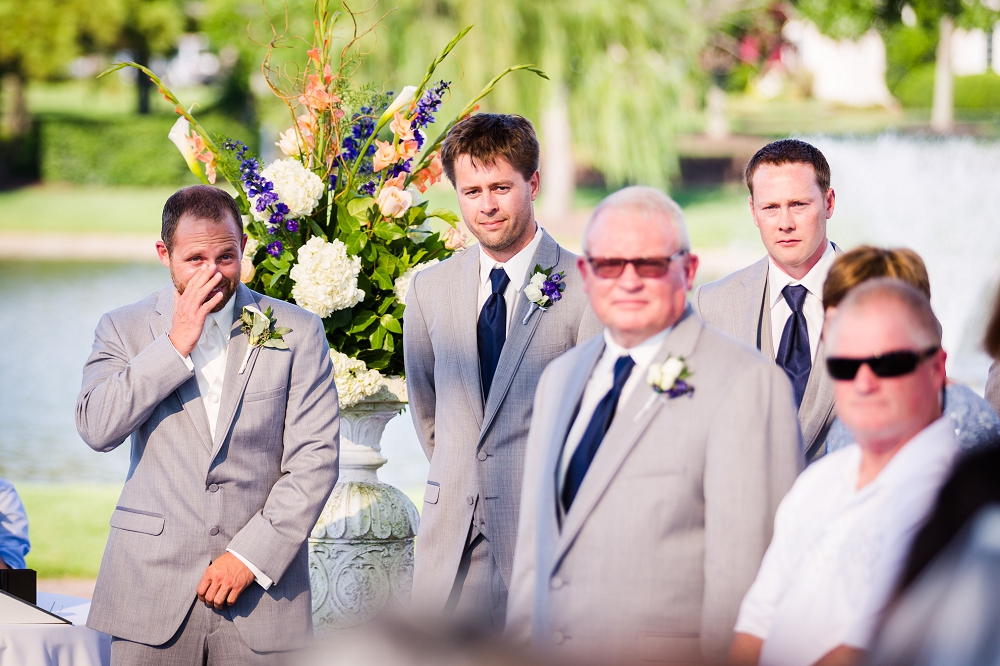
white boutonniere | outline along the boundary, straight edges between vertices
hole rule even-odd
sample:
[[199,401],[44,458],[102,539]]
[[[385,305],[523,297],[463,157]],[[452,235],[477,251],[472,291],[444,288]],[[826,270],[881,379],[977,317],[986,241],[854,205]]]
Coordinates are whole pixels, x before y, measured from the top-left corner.
[[272,308],[268,307],[263,313],[254,306],[244,306],[240,318],[242,325],[242,332],[248,336],[248,346],[238,374],[243,374],[252,351],[255,347],[267,347],[279,349],[288,349],[288,345],[283,341],[282,336],[292,331],[292,329],[276,326],[276,319],[272,318]]
[[687,367],[683,357],[677,357],[669,356],[664,363],[651,365],[647,374],[647,381],[657,393],[665,394],[671,399],[686,395],[693,395],[695,389],[688,381],[692,374]]
[[527,313],[521,322],[525,325],[535,309],[545,310],[562,298],[562,292],[567,287],[564,280],[565,276],[563,272],[552,273],[553,267],[542,269],[540,265],[536,265],[534,269],[528,284],[524,287],[524,293],[531,304]]

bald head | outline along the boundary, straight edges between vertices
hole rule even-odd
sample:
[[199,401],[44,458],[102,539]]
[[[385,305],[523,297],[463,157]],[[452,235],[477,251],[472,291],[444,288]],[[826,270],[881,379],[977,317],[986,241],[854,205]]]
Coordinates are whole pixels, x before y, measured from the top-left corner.
[[906,282],[893,278],[878,278],[863,282],[850,291],[839,304],[829,330],[829,346],[835,350],[839,331],[843,325],[850,326],[853,319],[860,316],[873,309],[889,308],[899,312],[902,318],[897,325],[904,330],[915,348],[922,349],[941,345],[941,326],[932,309],[928,297],[922,292]]
[[623,213],[625,216],[660,222],[670,227],[677,243],[676,250],[690,250],[691,246],[682,210],[678,204],[666,194],[656,188],[644,186],[630,186],[617,191],[601,201],[591,214],[583,233],[582,248],[584,254],[589,254],[591,245],[590,238],[593,227],[610,212]]

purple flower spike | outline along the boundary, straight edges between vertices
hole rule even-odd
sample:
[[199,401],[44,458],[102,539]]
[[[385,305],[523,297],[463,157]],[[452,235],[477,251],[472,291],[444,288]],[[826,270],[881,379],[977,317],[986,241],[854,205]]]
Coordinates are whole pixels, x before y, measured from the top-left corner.
[[282,243],[279,239],[267,245],[267,251],[271,256],[277,258],[281,256],[282,250]]
[[296,220],[288,220],[286,223],[286,228],[288,232],[294,233],[298,232],[299,228],[299,222]]

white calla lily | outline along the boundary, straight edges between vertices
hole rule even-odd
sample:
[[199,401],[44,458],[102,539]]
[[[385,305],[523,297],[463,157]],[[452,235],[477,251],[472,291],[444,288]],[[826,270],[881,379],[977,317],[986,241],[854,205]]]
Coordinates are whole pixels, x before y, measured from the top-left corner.
[[190,124],[186,118],[181,115],[172,127],[168,134],[168,138],[179,150],[191,171],[200,178],[204,178],[194,154],[192,148],[187,139],[190,134]]
[[396,97],[379,119],[378,124],[380,126],[392,119],[395,113],[414,100],[417,86],[405,86]]

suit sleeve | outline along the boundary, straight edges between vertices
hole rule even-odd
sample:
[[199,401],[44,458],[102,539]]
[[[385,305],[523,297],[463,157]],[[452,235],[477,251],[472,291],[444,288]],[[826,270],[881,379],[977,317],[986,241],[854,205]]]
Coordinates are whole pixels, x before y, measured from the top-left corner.
[[312,316],[308,320],[311,327],[292,349],[293,356],[284,423],[283,448],[281,467],[282,475],[272,488],[264,505],[234,537],[227,547],[255,565],[269,578],[277,582],[298,553],[316,522],[338,478],[339,448],[339,407],[332,364],[322,322],[318,317]]
[[[509,640],[522,644],[528,643],[531,635],[532,613],[536,581],[537,545],[537,514],[547,447],[550,438],[543,432],[542,418],[533,418],[531,424],[527,441],[517,534],[506,618],[505,634]],[[545,388],[553,365],[549,365],[540,378],[534,399],[533,414],[544,415],[546,408],[543,403],[550,392]]]
[[802,466],[801,440],[790,383],[782,371],[771,364],[750,363],[734,376],[726,396],[720,401],[707,441],[704,480],[705,516],[704,590],[701,639],[705,661],[723,663],[727,654],[741,601],[754,580],[771,538],[776,510],[782,498],[791,487]]
[[98,325],[91,354],[84,366],[81,392],[77,400],[76,417],[77,429],[82,439],[93,449],[104,452],[115,449],[147,420],[158,405],[185,382],[195,375],[173,346],[166,334],[162,334],[134,357],[130,358],[111,316],[105,313]]
[[419,294],[420,273],[413,277],[407,297],[407,302],[403,325],[404,365],[406,374],[409,408],[419,442],[429,461],[433,454],[435,442],[435,426],[436,392],[434,377],[435,356],[425,319],[422,313]]
[[700,302],[700,298],[702,290],[702,286],[698,286],[694,291],[691,296],[689,300],[695,312],[698,316],[704,320],[704,316],[701,310]]

